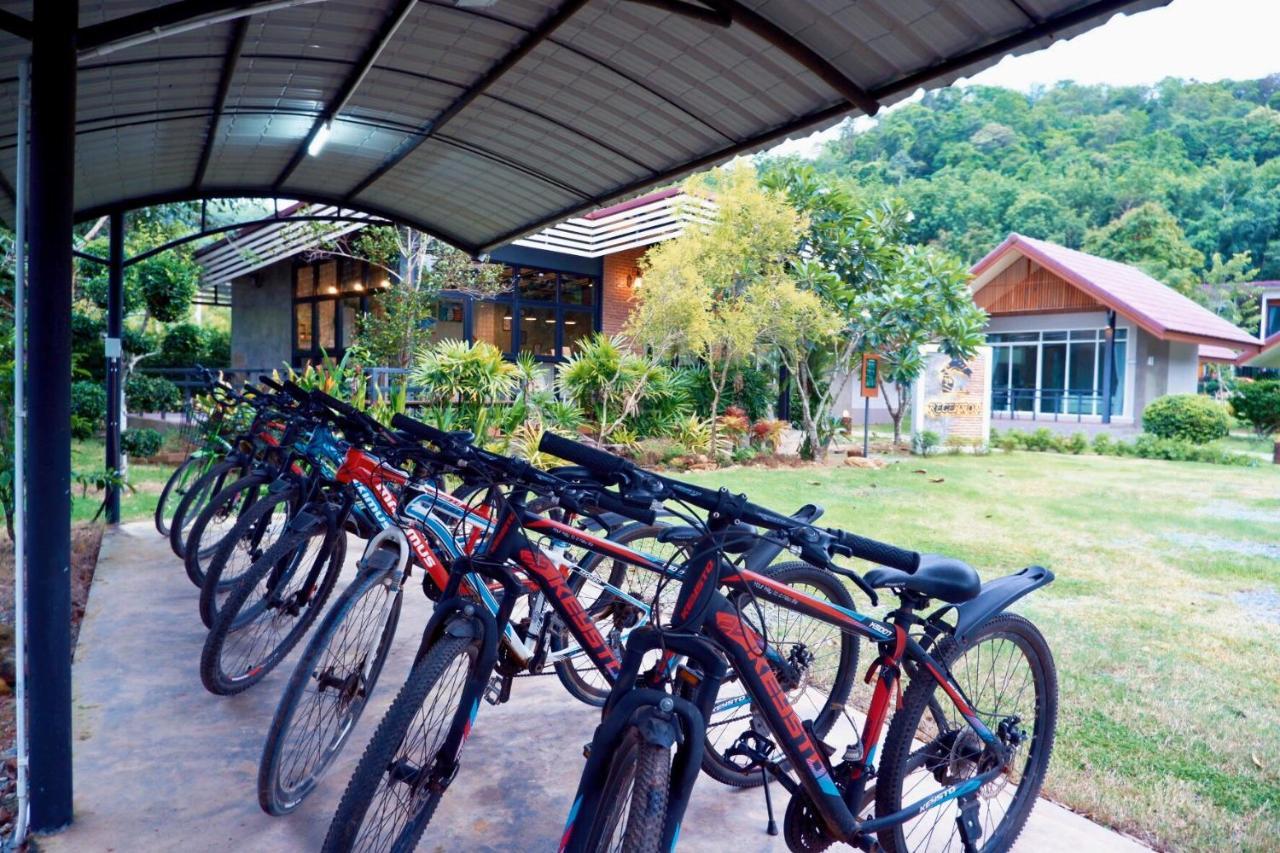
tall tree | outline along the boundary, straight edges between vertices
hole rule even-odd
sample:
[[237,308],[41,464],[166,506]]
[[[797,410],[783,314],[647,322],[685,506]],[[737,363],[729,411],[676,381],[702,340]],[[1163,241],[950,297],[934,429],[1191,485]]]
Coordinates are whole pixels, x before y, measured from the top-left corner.
[[1176,219],[1160,203],[1148,202],[1127,212],[1106,226],[1090,231],[1084,239],[1084,250],[1103,257],[1137,266],[1159,281],[1188,296],[1194,296],[1201,277],[1199,272],[1204,262],[1203,254],[1190,245]]

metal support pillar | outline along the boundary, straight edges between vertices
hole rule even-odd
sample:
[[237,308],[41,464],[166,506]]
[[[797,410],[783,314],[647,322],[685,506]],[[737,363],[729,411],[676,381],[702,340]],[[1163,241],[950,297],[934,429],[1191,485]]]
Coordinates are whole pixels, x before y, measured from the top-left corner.
[[[107,406],[105,466],[108,471],[120,472],[122,467],[121,441],[123,401],[122,351],[124,268],[124,213],[118,210],[109,215],[109,267],[105,349],[106,363],[106,386]],[[118,524],[120,520],[120,486],[110,485],[106,497],[106,520],[108,524]]]
[[30,734],[31,830],[48,832],[62,828],[72,820],[70,489],[70,420],[72,255],[78,3],[74,0],[42,0],[34,5],[32,50],[31,177],[29,247],[28,349],[36,355],[27,363],[29,385],[27,498],[25,524],[28,555],[28,650]]
[[1102,378],[1102,423],[1107,424],[1111,423],[1112,409],[1116,320],[1116,313],[1113,309],[1107,312],[1107,327],[1104,331],[1104,360]]

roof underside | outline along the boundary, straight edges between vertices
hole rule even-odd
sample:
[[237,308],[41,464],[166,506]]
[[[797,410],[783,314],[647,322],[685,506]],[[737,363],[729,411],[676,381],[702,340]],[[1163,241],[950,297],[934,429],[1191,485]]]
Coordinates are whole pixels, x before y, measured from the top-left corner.
[[[1015,53],[1033,50],[1098,25],[1116,12],[1161,6],[1168,0],[706,0],[362,0],[185,1],[207,15],[175,32],[141,26],[160,4],[131,0],[81,0],[75,210],[81,219],[115,208],[200,197],[272,196],[356,207],[418,227],[474,253],[492,248],[569,216],[791,136],[831,125],[847,114],[902,100],[920,87],[939,87]],[[12,222],[18,61],[30,48],[26,39],[0,31],[0,218]],[[307,144],[327,118],[333,133],[318,156],[307,156]],[[0,10],[30,19],[32,1],[0,0]],[[258,13],[228,19],[230,8],[248,6]]]

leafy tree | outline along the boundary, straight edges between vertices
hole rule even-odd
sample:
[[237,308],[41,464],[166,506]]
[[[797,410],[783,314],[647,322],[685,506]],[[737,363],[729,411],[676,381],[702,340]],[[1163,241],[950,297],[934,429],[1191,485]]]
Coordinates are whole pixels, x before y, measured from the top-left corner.
[[393,286],[378,295],[371,311],[359,319],[355,343],[363,358],[372,363],[408,368],[413,360],[418,337],[436,323],[436,312],[441,291],[454,291],[489,296],[511,286],[503,277],[501,265],[476,262],[464,253],[442,242],[410,230],[388,226],[363,227],[354,237],[335,236],[320,223],[314,226],[318,245],[309,255],[324,257],[348,257],[367,261],[380,269]]
[[1148,202],[1127,212],[1102,228],[1092,230],[1086,235],[1083,248],[1090,253],[1137,266],[1159,281],[1188,296],[1194,295],[1200,277],[1197,272],[1204,263],[1203,254],[1190,245],[1176,219],[1157,202]]
[[[743,164],[691,182],[688,189],[695,194],[705,193],[708,182],[714,182],[717,211],[714,219],[700,226],[689,226],[680,237],[661,243],[647,253],[642,262],[646,284],[628,321],[627,335],[662,358],[687,357],[695,359],[706,366],[711,392],[711,413],[718,412],[732,370],[753,356],[771,318],[752,305],[771,289],[787,285],[787,258],[799,238],[804,222],[794,209],[761,188],[752,169]],[[716,448],[718,424],[713,417],[711,428],[711,446]]]
[[963,269],[953,260],[931,248],[910,246],[906,236],[913,217],[901,200],[885,200],[868,210],[860,209],[852,196],[808,167],[786,164],[767,173],[766,185],[778,189],[806,217],[809,226],[792,261],[793,275],[803,287],[817,296],[830,324],[826,327],[797,303],[795,307],[805,329],[797,345],[806,355],[790,364],[799,388],[806,443],[814,457],[823,457],[828,438],[822,430],[829,421],[835,386],[830,378],[853,375],[865,351],[881,353],[886,359],[883,377],[899,391],[896,409],[890,409],[895,422],[895,440],[900,440],[900,423],[905,407],[905,389],[921,370],[918,346],[937,341],[948,354],[967,357],[980,342],[986,316],[972,303]]

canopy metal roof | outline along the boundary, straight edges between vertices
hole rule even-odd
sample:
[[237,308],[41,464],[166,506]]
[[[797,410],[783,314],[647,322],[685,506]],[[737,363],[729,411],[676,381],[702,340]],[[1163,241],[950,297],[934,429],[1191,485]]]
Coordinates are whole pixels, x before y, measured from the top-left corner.
[[[82,219],[124,206],[215,196],[273,196],[359,208],[418,227],[473,252],[485,251],[578,213],[729,158],[906,97],[920,87],[940,86],[1017,53],[1083,32],[1116,13],[1162,5],[1168,0],[366,0],[173,0],[81,0],[75,210]],[[12,222],[17,62],[30,48],[23,36],[32,1],[0,0],[0,218]],[[306,149],[327,121],[332,135],[317,157]]]

